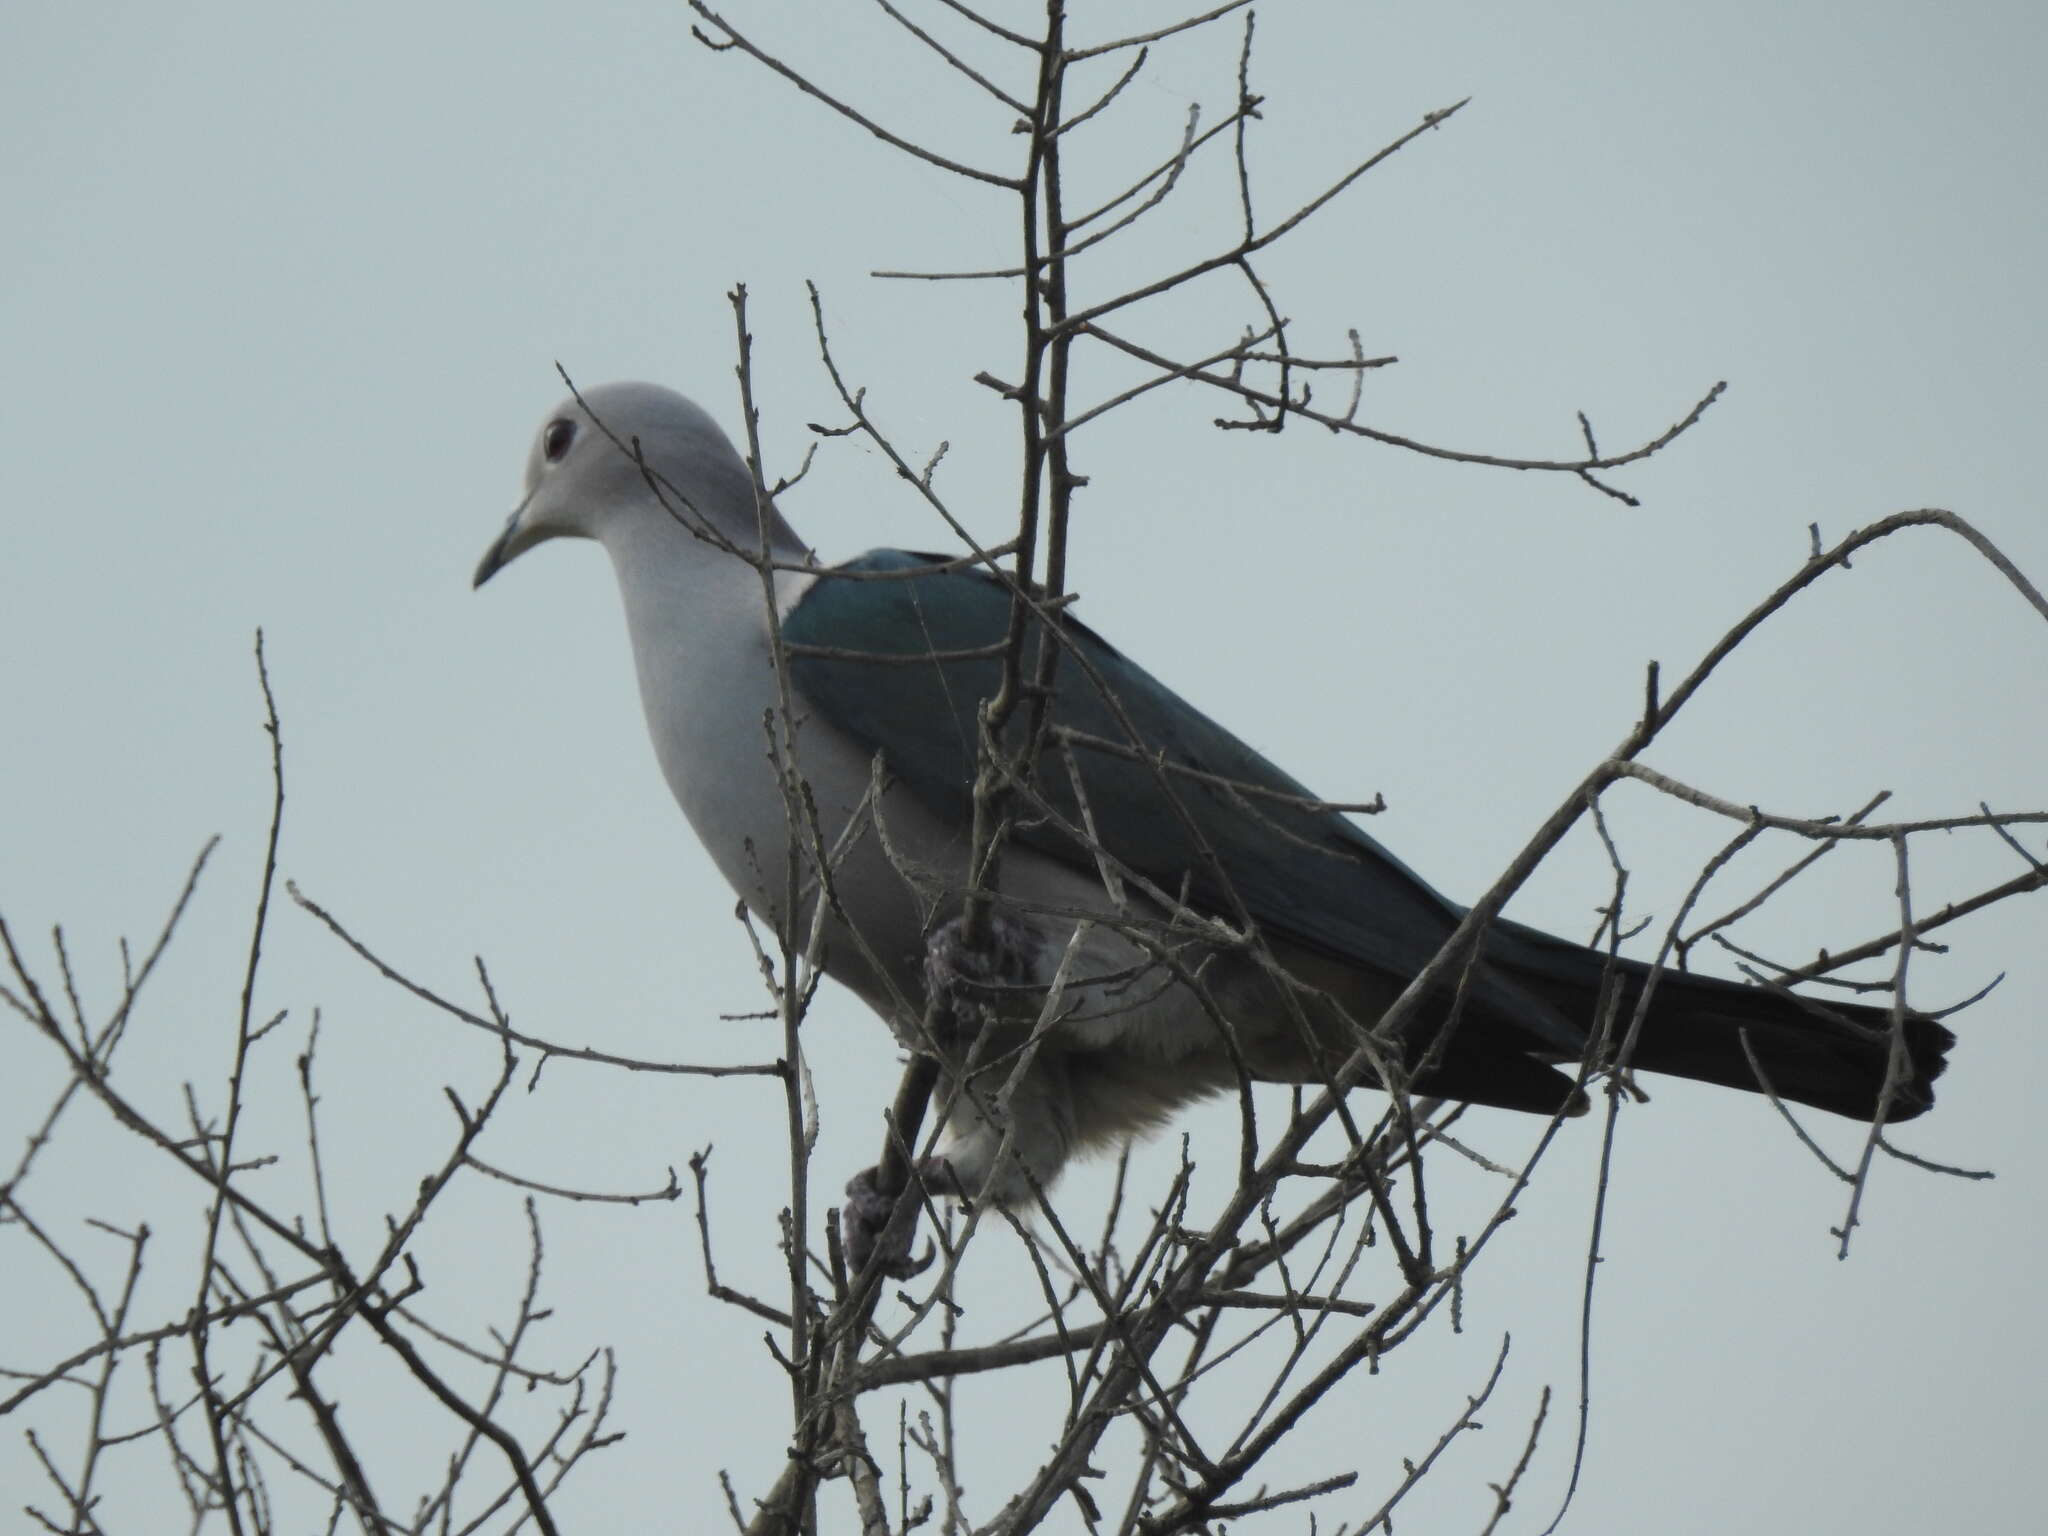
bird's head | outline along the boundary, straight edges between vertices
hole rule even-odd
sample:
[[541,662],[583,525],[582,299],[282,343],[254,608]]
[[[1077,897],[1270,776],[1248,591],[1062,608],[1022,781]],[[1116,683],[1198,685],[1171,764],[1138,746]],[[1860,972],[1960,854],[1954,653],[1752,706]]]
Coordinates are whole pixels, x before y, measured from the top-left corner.
[[[644,521],[672,524],[714,547],[758,548],[760,536],[753,477],[722,431],[706,412],[676,392],[650,383],[624,382],[599,386],[563,401],[540,425],[527,460],[524,497],[475,571],[473,586],[479,586],[526,549],[554,537],[610,538],[632,523]],[[779,544],[788,530],[771,508],[768,512],[774,542]]]

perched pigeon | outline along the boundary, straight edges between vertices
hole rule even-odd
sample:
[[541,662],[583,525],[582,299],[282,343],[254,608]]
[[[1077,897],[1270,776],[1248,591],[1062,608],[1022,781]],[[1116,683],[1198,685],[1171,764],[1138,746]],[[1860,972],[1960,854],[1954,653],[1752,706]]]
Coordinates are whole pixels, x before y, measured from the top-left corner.
[[[671,790],[720,870],[756,916],[811,943],[814,920],[823,967],[916,1044],[934,980],[982,999],[954,1013],[977,1023],[946,1050],[948,1137],[925,1182],[947,1194],[1014,1202],[1049,1184],[1072,1153],[1162,1122],[1183,1103],[1254,1080],[1322,1082],[1436,951],[1463,914],[1366,834],[1077,621],[1037,608],[1023,654],[1059,648],[1050,705],[1013,711],[1008,740],[1037,726],[1042,746],[1029,786],[1013,794],[990,942],[968,947],[958,920],[968,879],[980,704],[998,691],[1012,591],[975,565],[890,549],[822,568],[774,508],[760,503],[749,470],[709,415],[654,384],[616,383],[563,403],[542,426],[527,462],[526,495],[476,572],[478,586],[531,546],[558,535],[598,539],[616,567],[652,743]],[[1544,1114],[1581,1106],[1567,1063],[1586,1056],[1604,977],[1616,984],[1624,1023],[1647,969],[1503,920],[1490,928],[1456,1009],[1447,991],[1379,1055],[1416,1093]],[[1879,1112],[1892,1048],[1890,1013],[1673,972],[1657,981],[1634,1067],[1758,1092],[1758,1071],[1781,1098],[1869,1121]],[[1883,1109],[1891,1122],[1924,1112],[1953,1036],[1933,1020],[1907,1018],[1901,1072]],[[866,1257],[888,1209],[857,1179],[848,1218],[856,1261]],[[1257,933],[1285,975],[1174,914],[1190,910]]]

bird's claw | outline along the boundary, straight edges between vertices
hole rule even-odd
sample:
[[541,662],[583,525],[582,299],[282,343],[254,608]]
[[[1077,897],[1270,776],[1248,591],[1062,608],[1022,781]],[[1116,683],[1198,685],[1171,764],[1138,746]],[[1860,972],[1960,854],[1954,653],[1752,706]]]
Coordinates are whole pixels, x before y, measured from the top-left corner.
[[922,1255],[912,1257],[920,1198],[919,1184],[935,1193],[951,1193],[951,1168],[942,1157],[924,1158],[908,1187],[895,1197],[882,1192],[878,1184],[879,1167],[869,1167],[855,1174],[845,1186],[846,1201],[841,1210],[842,1233],[849,1270],[856,1279],[872,1264],[882,1276],[898,1280],[911,1279],[928,1269],[936,1258],[936,1247],[928,1242]]
[[968,940],[965,917],[955,917],[932,931],[927,940],[925,968],[928,995],[941,1002],[941,1014],[949,1016],[954,1028],[969,1036],[996,1013],[1005,993],[1013,993],[1028,986],[1034,968],[1035,946],[1030,932],[1013,917],[998,910],[986,914],[986,935],[979,943]]

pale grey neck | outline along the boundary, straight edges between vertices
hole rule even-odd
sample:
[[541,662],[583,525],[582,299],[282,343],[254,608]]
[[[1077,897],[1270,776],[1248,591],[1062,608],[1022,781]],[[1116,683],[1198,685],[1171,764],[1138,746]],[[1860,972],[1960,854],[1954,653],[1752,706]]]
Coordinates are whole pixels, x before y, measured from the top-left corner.
[[[620,585],[643,705],[659,764],[676,799],[727,877],[760,909],[758,859],[771,856],[783,827],[781,791],[769,763],[766,718],[778,700],[762,576],[754,565],[665,518],[622,522],[606,530],[605,543]],[[795,600],[794,585],[809,583],[801,573],[777,573],[778,607]]]
[[672,713],[702,688],[706,672],[730,674],[764,653],[767,629],[761,572],[748,560],[721,547],[664,514],[618,520],[605,529],[603,542],[614,564],[650,718]]

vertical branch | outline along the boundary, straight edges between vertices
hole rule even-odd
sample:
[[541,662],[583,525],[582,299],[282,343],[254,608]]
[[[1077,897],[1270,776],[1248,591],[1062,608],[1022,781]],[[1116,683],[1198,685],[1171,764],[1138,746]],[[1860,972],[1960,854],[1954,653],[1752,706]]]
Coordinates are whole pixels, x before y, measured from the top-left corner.
[[227,1104],[214,1169],[215,1183],[200,1260],[200,1276],[193,1309],[196,1320],[191,1339],[195,1380],[203,1402],[214,1454],[221,1504],[232,1531],[241,1536],[242,1522],[235,1492],[235,1478],[226,1442],[222,1403],[215,1387],[209,1353],[208,1300],[214,1272],[221,1224],[233,1173],[235,1140],[242,1109],[244,1076],[252,1039],[253,1000],[274,884],[285,796],[280,725],[268,674],[261,629],[255,638],[255,657],[265,709],[264,730],[270,739],[273,800],[237,1018],[237,1034],[227,1088]]
[[[1030,701],[1030,726],[1019,766],[1027,777],[1034,772],[1045,739],[1057,667],[1062,649],[1050,627],[1062,623],[1070,514],[1074,489],[1082,482],[1072,472],[1066,422],[1073,333],[1068,327],[1067,258],[1071,231],[1064,218],[1061,121],[1066,57],[1062,48],[1062,0],[1048,0],[1049,21],[1042,75],[1040,129],[1043,141],[1036,169],[1048,247],[1043,264],[1026,263],[1026,282],[1033,298],[1026,311],[1034,328],[1034,339],[1046,352],[1043,398],[1034,390],[1026,408],[1037,411],[1039,437],[1046,459],[1047,516],[1044,597],[1049,612],[1041,627]],[[1022,591],[1013,597],[1013,617],[1026,609]]]
[[728,295],[734,311],[747,463],[754,487],[758,544],[754,561],[761,581],[778,701],[768,726],[786,821],[785,895],[775,928],[781,973],[773,986],[783,1038],[780,1066],[790,1162],[790,1206],[784,1244],[790,1291],[790,1379],[793,1420],[800,1442],[812,1424],[811,1293],[806,1262],[809,1227],[808,1164],[811,1141],[805,1113],[805,1079],[800,1032],[810,990],[802,933],[806,861],[818,870],[818,918],[823,912],[828,862],[808,814],[808,792],[799,769],[796,717],[781,626],[774,557],[776,514],[767,488],[751,374],[751,340],[746,321],[747,289],[740,283]]
[[1885,1074],[1879,1092],[1877,1107],[1851,1181],[1851,1194],[1842,1225],[1834,1233],[1839,1242],[1837,1257],[1846,1260],[1853,1232],[1860,1222],[1860,1207],[1887,1113],[1900,1089],[1910,1080],[1911,1066],[1904,1040],[1908,967],[1913,950],[1922,942],[1913,916],[1907,836],[1901,831],[1891,834],[1895,865],[1895,893],[1899,916],[1897,951],[1891,984],[1892,1014]]
[[[1024,641],[1034,628],[1031,600],[1041,519],[1050,473],[1058,572],[1048,569],[1048,583],[1063,578],[1065,554],[1065,449],[1049,419],[1060,411],[1066,385],[1066,358],[1072,342],[1061,324],[1065,317],[1064,231],[1059,223],[1058,136],[1064,66],[1064,0],[1047,0],[1045,33],[1039,45],[1039,74],[1032,107],[1030,144],[1020,198],[1026,340],[1023,379],[1016,392],[1023,446],[1022,476],[1013,567],[1015,583],[999,693],[982,704],[982,763],[974,785],[970,881],[964,916],[964,937],[971,946],[987,942],[988,893],[996,882],[1014,773],[1031,771],[1031,747],[1042,730],[1042,706],[1033,705],[1033,726],[1011,769],[1000,763],[1005,730],[1024,693]],[[1052,647],[1041,628],[1038,667],[1050,672]]]
[[110,1443],[106,1424],[114,1375],[121,1358],[118,1342],[127,1322],[143,1266],[144,1251],[151,1235],[146,1224],[129,1233],[106,1228],[129,1243],[127,1271],[121,1294],[110,1315],[103,1314],[103,1333],[108,1345],[96,1380],[91,1384],[89,1423],[84,1460],[75,1490],[71,1491],[75,1529],[97,1528],[90,1512],[96,1500],[92,1490],[101,1455]]

